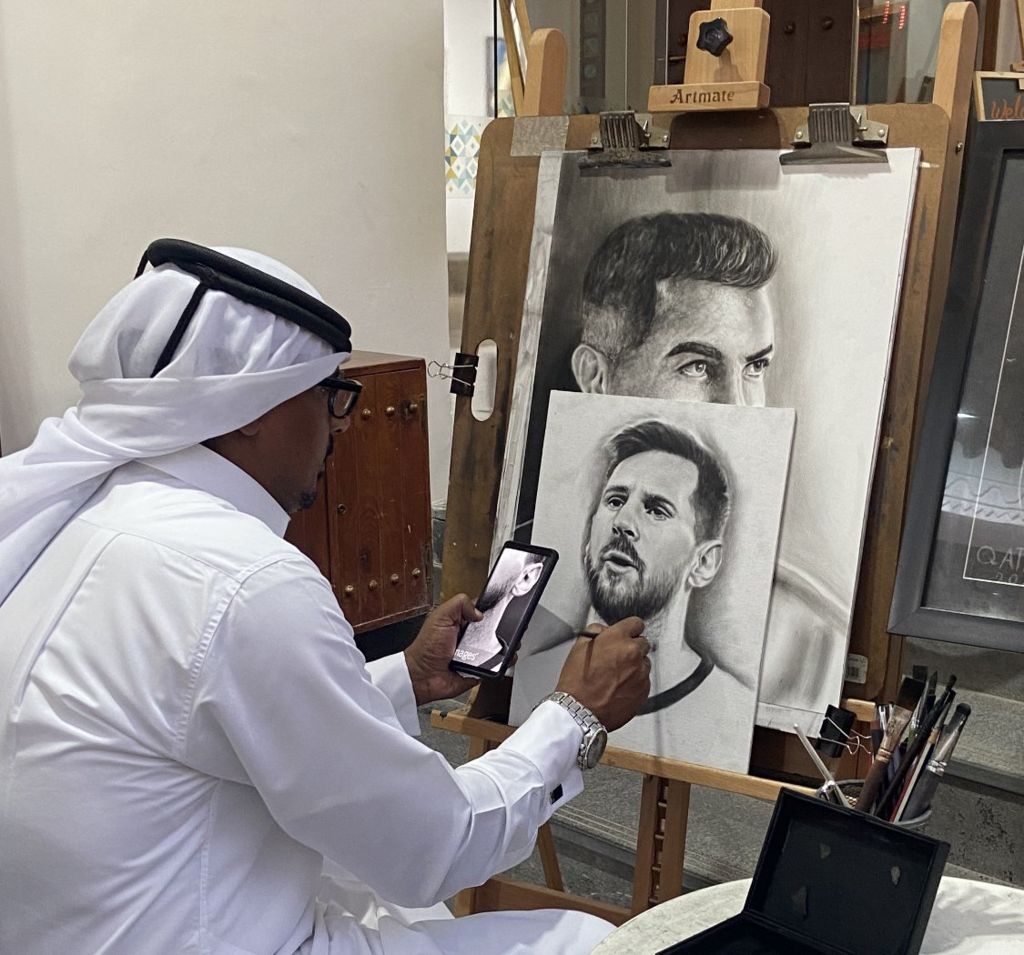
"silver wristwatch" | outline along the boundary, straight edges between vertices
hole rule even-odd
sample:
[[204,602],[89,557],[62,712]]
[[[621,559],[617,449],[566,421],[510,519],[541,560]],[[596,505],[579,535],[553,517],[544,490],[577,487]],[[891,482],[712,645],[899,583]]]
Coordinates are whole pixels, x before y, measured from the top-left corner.
[[583,731],[583,737],[577,755],[577,763],[582,770],[593,768],[599,762],[607,743],[607,731],[591,710],[586,707],[570,694],[558,691],[549,695],[546,699],[555,702],[567,710]]

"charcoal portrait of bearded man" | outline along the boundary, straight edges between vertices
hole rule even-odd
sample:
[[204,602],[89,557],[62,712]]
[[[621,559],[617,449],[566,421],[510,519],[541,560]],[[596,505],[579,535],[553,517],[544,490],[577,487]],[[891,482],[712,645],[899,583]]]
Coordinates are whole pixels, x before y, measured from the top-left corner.
[[723,562],[723,536],[729,513],[729,481],[723,468],[710,451],[692,434],[660,421],[647,421],[625,428],[611,439],[607,475],[588,519],[582,552],[590,604],[585,620],[607,624],[634,615],[646,620],[645,636],[657,650],[651,672],[652,694],[642,712],[653,712],[671,705],[697,689],[714,669],[713,661],[686,643],[686,624],[692,591],[712,585]]

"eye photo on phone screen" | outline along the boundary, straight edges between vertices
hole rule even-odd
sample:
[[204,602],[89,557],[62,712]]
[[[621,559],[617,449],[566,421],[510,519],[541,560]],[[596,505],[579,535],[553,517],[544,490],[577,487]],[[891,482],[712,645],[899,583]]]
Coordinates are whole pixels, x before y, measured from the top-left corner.
[[463,626],[450,666],[454,670],[471,676],[501,676],[510,664],[558,558],[556,551],[530,544],[521,544],[509,541],[504,544],[476,603],[477,609],[484,614],[483,619]]

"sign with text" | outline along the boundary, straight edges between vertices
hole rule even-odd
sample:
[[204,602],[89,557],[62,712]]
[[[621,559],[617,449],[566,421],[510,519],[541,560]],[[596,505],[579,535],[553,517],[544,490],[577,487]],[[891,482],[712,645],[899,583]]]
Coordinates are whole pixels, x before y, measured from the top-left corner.
[[980,121],[1003,121],[1024,120],[1024,73],[984,72],[976,72],[975,77],[975,99],[976,115]]

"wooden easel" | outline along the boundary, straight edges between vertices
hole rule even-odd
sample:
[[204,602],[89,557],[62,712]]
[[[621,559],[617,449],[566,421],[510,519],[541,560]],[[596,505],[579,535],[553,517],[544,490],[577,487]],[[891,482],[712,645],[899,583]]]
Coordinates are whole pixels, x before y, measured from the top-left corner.
[[[916,409],[926,387],[947,284],[978,25],[973,3],[951,3],[944,15],[932,104],[888,104],[869,107],[871,122],[889,125],[889,147],[918,146],[922,155],[897,326],[851,636],[851,651],[867,658],[866,682],[847,686],[843,704],[865,721],[872,716],[872,700],[892,696],[900,674],[902,641],[886,633],[914,438]],[[585,150],[598,138],[598,116],[573,116],[561,122],[526,118],[496,120],[485,130],[480,156],[462,348],[471,355],[486,338],[498,342],[494,411],[486,421],[476,421],[466,399],[456,403],[451,472],[461,492],[449,495],[443,570],[443,593],[478,592],[488,569],[526,283],[541,148]],[[497,877],[458,896],[456,914],[497,909],[559,906],[593,912],[614,922],[681,893],[690,786],[701,785],[772,801],[785,784],[758,774],[815,777],[808,759],[790,734],[757,730],[750,776],[614,749],[606,750],[604,763],[644,774],[633,903],[630,910],[565,894],[549,828],[542,828],[538,841],[547,887],[528,885]],[[675,115],[666,143],[671,149],[785,148],[795,141],[807,110],[789,108],[746,112]],[[509,685],[488,683],[465,710],[433,715],[432,724],[470,737],[470,758],[478,757],[513,732],[507,725]]]
[[[508,60],[514,109],[517,116],[545,116],[560,115],[564,109],[566,57],[565,36],[558,30],[545,28],[535,31],[531,29],[526,0],[498,0]],[[524,74],[515,27],[517,23],[526,52],[527,68]],[[516,14],[513,20],[513,6]]]

